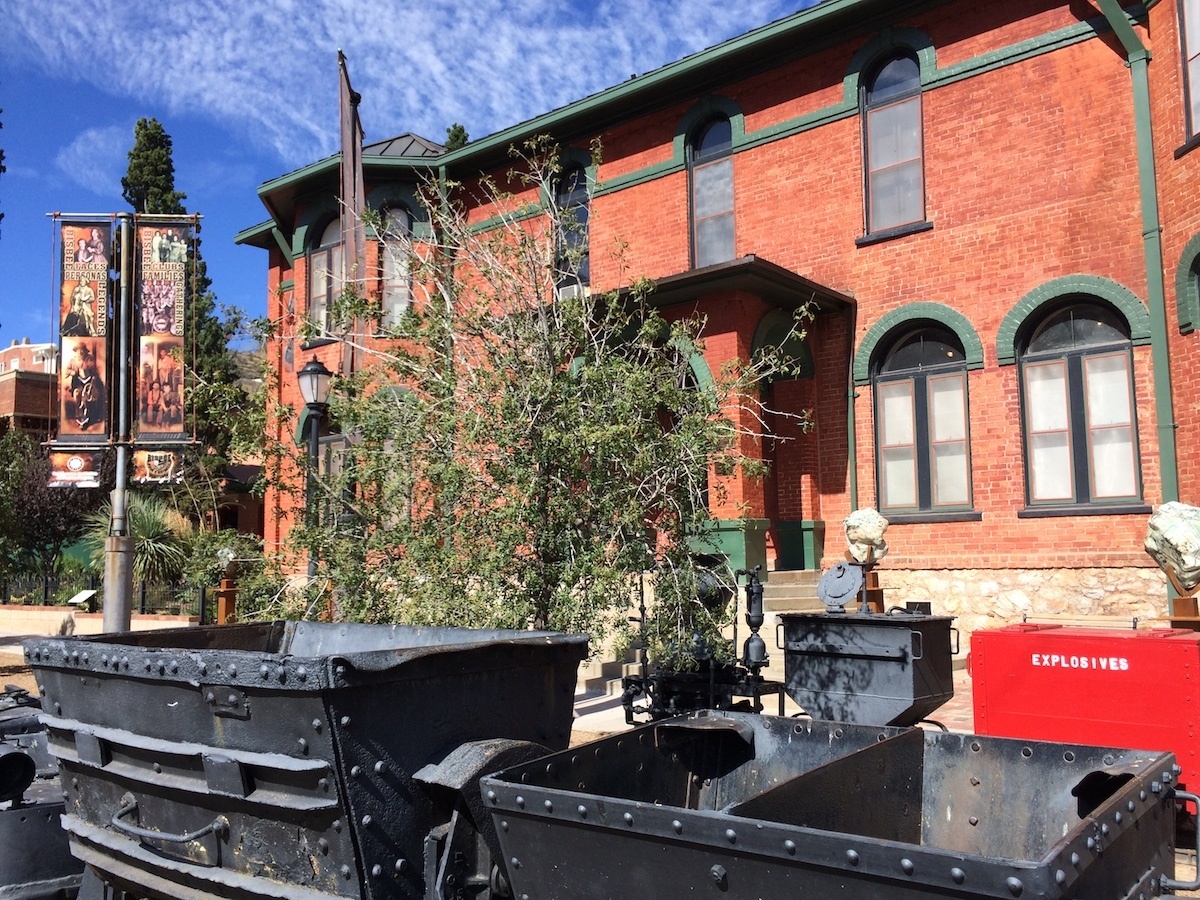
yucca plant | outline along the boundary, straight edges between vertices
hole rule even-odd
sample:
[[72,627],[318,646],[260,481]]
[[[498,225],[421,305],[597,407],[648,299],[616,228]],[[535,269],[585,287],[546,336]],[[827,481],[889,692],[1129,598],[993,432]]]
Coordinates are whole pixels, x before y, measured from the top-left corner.
[[[180,579],[188,554],[188,540],[193,526],[183,516],[157,495],[131,492],[128,496],[127,521],[130,533],[134,539],[133,573],[136,580],[153,583],[168,583]],[[88,518],[89,531],[85,539],[93,565],[98,571],[103,571],[106,539],[111,519],[111,506],[107,504]]]

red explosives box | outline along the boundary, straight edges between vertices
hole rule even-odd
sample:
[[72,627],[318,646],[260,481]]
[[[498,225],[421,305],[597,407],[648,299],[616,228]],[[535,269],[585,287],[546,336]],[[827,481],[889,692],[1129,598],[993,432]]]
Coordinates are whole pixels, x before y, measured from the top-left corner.
[[1040,624],[1018,624],[999,629],[978,631],[972,635],[969,668],[973,681],[974,725],[978,734],[1094,745],[1173,751],[1182,769],[1181,782],[1192,789],[1200,786],[1200,762],[1197,758],[1197,722],[1200,709],[1200,633],[1185,629],[1121,630]]

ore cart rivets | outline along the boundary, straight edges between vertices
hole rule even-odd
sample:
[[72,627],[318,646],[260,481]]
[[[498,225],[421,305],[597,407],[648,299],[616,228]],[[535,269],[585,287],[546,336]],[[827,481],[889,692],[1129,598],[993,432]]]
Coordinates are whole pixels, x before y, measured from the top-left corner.
[[726,839],[731,843],[735,843],[737,840],[737,834],[734,829],[730,828],[731,829],[726,829],[725,834]]
[[320,719],[314,719],[311,724],[314,731],[321,733],[323,725]]
[[901,868],[904,873],[911,876],[915,870],[915,865],[911,859],[903,858],[900,863]]
[[510,860],[510,864],[514,869],[518,869],[522,866],[518,858],[514,856]]
[[498,799],[496,793],[492,790],[487,791],[487,799],[494,804],[497,803]]
[[341,866],[340,871],[343,877],[347,879],[351,878],[351,870],[349,866],[345,864]]
[[386,767],[385,766],[384,761],[380,760],[375,762],[373,766],[373,770],[375,774],[380,775],[384,773]]
[[[853,866],[858,866],[860,859],[859,855],[855,850],[851,849],[846,851],[846,859],[849,864]],[[789,852],[794,852],[794,843],[793,847],[789,849]],[[789,841],[788,843],[793,843]]]
[[372,868],[371,873],[374,877],[378,877],[382,875],[383,870],[381,864],[375,864]]
[[677,834],[681,834],[683,830],[683,825],[681,821],[676,819],[672,821],[672,827]]
[[1055,883],[1061,886],[1065,884],[1067,880],[1067,876],[1064,870],[1058,869],[1055,873]]
[[965,882],[966,874],[964,870],[955,866],[950,872],[950,877],[956,884],[961,885]]
[[393,867],[394,871],[398,874],[400,874],[407,870],[408,864],[406,859],[401,858],[396,860]]
[[796,846],[795,842],[789,839],[784,841],[784,847],[785,851],[791,855],[794,855],[796,851]]
[[632,814],[626,811],[623,816],[623,821],[628,825],[633,825],[634,821],[634,818]]
[[298,748],[301,753],[308,753],[308,742],[304,737],[300,737],[297,742]]
[[553,804],[551,800],[548,799],[544,801],[544,807],[548,813],[553,813]]
[[1020,879],[1013,877],[1009,877],[1006,881],[1006,885],[1010,893],[1014,896],[1019,896],[1023,893],[1024,887]]
[[519,808],[525,808],[526,802],[523,796],[518,795],[516,798],[516,803]]
[[577,808],[577,812],[581,818],[586,818],[587,814],[587,806],[580,804]]

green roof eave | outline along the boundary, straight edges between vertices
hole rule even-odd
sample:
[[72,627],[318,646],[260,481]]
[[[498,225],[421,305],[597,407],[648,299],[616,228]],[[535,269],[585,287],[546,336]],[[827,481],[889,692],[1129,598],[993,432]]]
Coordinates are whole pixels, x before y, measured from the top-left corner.
[[493,157],[506,156],[509,147],[529,135],[548,133],[562,140],[576,133],[592,134],[617,121],[624,121],[682,98],[695,97],[701,92],[778,63],[781,55],[800,55],[812,51],[797,40],[839,31],[843,27],[858,30],[864,26],[864,15],[872,9],[884,10],[891,19],[911,9],[939,5],[926,0],[898,3],[879,0],[823,0],[816,5],[625,82],[465,145],[440,157],[438,162],[449,167],[470,162],[486,167]]
[[273,233],[278,224],[272,220],[268,220],[238,232],[234,237],[234,243],[238,245],[248,245],[267,249],[275,244]]

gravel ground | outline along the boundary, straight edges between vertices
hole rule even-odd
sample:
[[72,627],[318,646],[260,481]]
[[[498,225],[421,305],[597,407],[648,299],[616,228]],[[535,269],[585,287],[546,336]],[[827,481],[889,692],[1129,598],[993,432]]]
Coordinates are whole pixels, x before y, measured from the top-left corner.
[[29,668],[21,655],[14,654],[0,653],[0,685],[15,685],[25,689],[32,693],[37,693],[37,686]]

